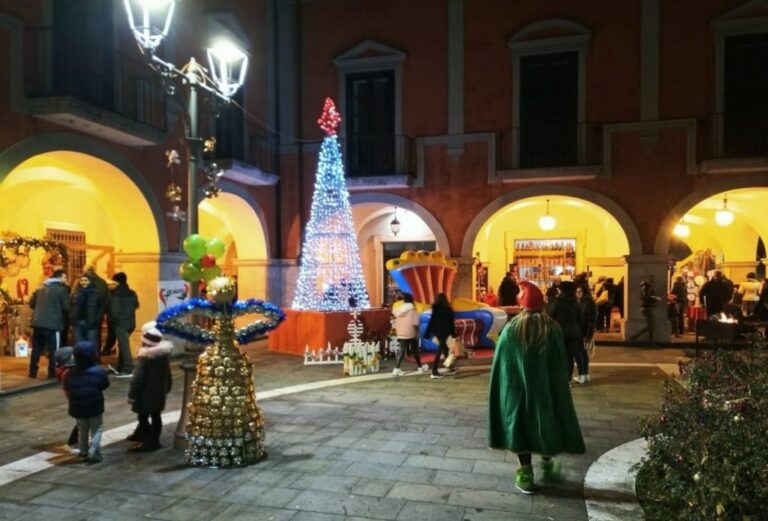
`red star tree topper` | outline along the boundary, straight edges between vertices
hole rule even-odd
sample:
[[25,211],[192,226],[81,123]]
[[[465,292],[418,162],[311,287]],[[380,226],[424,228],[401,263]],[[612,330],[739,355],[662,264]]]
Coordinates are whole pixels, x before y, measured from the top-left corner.
[[337,134],[337,129],[340,123],[341,119],[333,101],[330,97],[327,97],[321,115],[317,121],[320,127],[329,137]]

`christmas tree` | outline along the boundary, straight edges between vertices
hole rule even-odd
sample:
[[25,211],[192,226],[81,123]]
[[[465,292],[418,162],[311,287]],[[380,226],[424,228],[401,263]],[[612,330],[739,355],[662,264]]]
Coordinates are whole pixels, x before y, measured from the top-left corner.
[[348,310],[353,307],[370,308],[369,297],[364,283],[358,246],[354,228],[338,138],[336,134],[341,119],[332,100],[326,97],[324,109],[317,123],[326,134],[319,154],[317,176],[310,217],[302,250],[302,260],[298,283],[293,304],[293,309],[329,311]]

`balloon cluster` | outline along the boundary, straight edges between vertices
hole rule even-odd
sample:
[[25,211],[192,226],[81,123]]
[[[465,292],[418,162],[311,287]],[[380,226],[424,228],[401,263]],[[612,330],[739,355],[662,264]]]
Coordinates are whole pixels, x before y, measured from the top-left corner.
[[208,283],[222,274],[222,270],[217,264],[217,259],[223,256],[226,248],[224,242],[217,238],[207,240],[197,234],[192,234],[185,238],[183,244],[183,248],[188,257],[181,265],[179,269],[179,274],[184,281],[191,283],[197,283],[201,281]]

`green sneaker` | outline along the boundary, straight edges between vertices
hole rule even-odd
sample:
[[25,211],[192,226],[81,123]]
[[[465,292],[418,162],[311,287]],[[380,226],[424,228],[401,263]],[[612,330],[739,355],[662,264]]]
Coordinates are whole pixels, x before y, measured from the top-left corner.
[[562,481],[561,465],[559,461],[552,459],[542,460],[540,467],[542,474],[542,480],[549,482],[557,482]]
[[534,476],[532,466],[523,466],[517,469],[515,479],[515,487],[523,493],[526,494],[534,494]]

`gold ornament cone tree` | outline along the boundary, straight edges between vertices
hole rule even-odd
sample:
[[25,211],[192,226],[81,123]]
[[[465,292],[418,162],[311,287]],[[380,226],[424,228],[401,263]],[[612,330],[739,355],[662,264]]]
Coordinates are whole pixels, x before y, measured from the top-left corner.
[[[285,318],[281,309],[269,303],[254,299],[232,302],[213,302],[203,299],[191,299],[158,315],[157,325],[160,330],[196,343],[209,345],[198,358],[196,376],[193,382],[186,427],[188,446],[185,452],[185,459],[188,465],[219,468],[238,467],[253,464],[266,457],[263,413],[257,404],[251,365],[238,347],[278,325]],[[181,319],[190,313],[216,320],[212,331]],[[263,319],[236,330],[234,324],[234,317],[251,313],[261,314]],[[232,298],[229,290],[216,292],[216,278],[208,285],[215,298],[225,294]]]

